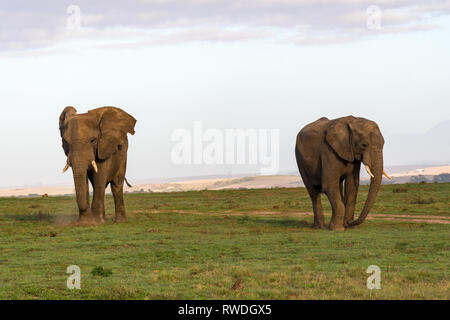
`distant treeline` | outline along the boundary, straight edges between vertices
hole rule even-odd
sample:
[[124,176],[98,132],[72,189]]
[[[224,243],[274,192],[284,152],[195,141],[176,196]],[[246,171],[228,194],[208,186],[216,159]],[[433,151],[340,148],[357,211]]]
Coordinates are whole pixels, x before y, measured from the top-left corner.
[[[384,179],[383,180],[383,184],[393,184],[416,183],[443,183],[450,182],[450,174],[448,173],[442,173],[444,174],[434,175],[418,175],[412,176],[394,177],[391,181]],[[360,183],[364,185],[370,184],[370,180],[364,180]]]

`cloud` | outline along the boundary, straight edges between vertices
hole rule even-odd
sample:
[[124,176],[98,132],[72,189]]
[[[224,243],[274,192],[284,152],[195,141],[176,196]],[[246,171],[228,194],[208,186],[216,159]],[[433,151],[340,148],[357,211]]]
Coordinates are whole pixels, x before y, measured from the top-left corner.
[[[19,0],[0,4],[0,51],[19,51],[51,47],[75,38],[87,41],[96,46],[105,44],[122,46],[195,41],[243,41],[255,39],[266,39],[291,42],[298,44],[326,44],[340,42],[355,41],[363,38],[390,33],[414,32],[420,30],[429,30],[437,27],[433,22],[434,16],[450,15],[450,0],[371,0],[212,0],[130,0],[126,2],[116,0],[76,1],[77,5],[80,10],[79,21],[76,10],[67,10],[73,2],[65,0],[48,0],[34,1]],[[367,27],[368,7],[373,5],[380,8],[380,32],[374,32]],[[73,25],[74,19],[80,24],[81,30],[68,29],[68,19]]]

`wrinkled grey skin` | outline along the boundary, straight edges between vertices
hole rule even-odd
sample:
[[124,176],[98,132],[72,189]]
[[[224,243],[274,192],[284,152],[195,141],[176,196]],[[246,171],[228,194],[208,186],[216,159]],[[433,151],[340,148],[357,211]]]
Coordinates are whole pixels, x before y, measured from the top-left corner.
[[[304,183],[311,198],[314,212],[314,228],[324,228],[324,216],[320,198],[321,192],[326,194],[332,206],[332,216],[329,227],[332,230],[342,230],[346,227],[358,225],[364,221],[374,203],[381,184],[383,172],[383,153],[384,139],[376,123],[366,119],[350,116],[332,120],[322,118],[304,127],[297,136],[295,151],[298,167]],[[354,214],[359,184],[361,162],[370,167],[374,176],[371,180],[369,192],[363,209],[358,219],[354,221]]]
[[[104,197],[106,187],[110,184],[115,203],[116,222],[126,221],[126,215],[123,197],[123,186],[125,178],[127,159],[128,142],[127,133],[133,134],[136,121],[132,116],[120,109],[112,107],[106,107],[95,109],[83,114],[78,114],[74,107],[66,107],[60,116],[59,125],[64,152],[68,158],[68,163],[72,168],[73,175],[76,192],[76,198],[79,209],[79,222],[93,224],[99,224],[105,221]],[[91,208],[89,201],[89,195],[88,180],[93,186],[93,200]],[[99,172],[95,172],[92,161],[95,162]]]

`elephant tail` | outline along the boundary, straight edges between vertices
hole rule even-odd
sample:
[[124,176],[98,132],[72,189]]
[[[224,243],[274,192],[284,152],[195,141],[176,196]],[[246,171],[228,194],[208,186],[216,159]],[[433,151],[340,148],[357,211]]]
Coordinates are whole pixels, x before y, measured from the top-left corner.
[[128,187],[132,188],[132,186],[128,181],[126,177],[125,176],[125,181]]
[[[299,151],[298,149],[299,145],[298,147],[298,142],[297,142],[295,146],[295,152],[296,160],[298,168],[300,167],[301,160],[301,156]],[[298,141],[298,139],[296,140]]]

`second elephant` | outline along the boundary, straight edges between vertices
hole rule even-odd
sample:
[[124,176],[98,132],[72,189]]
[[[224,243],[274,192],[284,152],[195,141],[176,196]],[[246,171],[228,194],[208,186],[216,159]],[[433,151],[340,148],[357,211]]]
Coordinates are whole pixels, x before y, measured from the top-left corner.
[[[297,136],[295,151],[298,167],[304,183],[311,198],[314,212],[314,228],[324,228],[324,216],[320,198],[321,192],[326,194],[332,206],[332,217],[329,226],[331,230],[342,230],[346,227],[358,225],[364,221],[373,205],[380,187],[383,174],[390,178],[383,170],[383,153],[384,139],[376,123],[367,119],[350,116],[332,120],[322,118],[304,127]],[[354,220],[354,214],[359,184],[361,162],[365,165],[371,179],[370,189],[363,209],[358,219]]]
[[[105,214],[104,199],[106,187],[110,184],[115,203],[116,221],[126,221],[126,216],[123,195],[123,191],[127,162],[128,139],[127,134],[133,134],[136,121],[133,117],[121,109],[113,107],[106,107],[95,109],[83,114],[78,114],[76,109],[72,107],[66,107],[59,117],[59,127],[64,151],[67,157],[67,164],[63,172],[72,167],[77,202],[79,209],[79,222],[98,224],[105,222]],[[89,202],[89,191],[88,180],[92,183],[94,193],[92,207]]]

